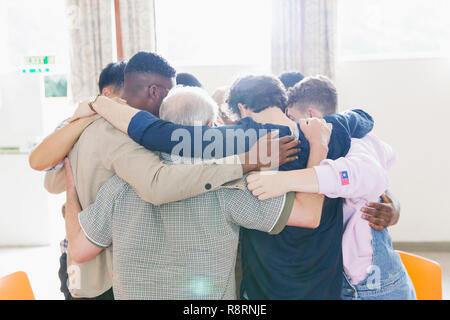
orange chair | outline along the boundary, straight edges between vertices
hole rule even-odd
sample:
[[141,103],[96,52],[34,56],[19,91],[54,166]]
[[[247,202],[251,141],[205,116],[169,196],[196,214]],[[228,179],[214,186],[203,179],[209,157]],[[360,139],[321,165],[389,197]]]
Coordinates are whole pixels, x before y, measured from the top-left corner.
[[428,259],[409,253],[397,250],[396,252],[399,254],[415,288],[416,294],[418,300],[442,300],[442,270],[440,266],[437,262]]
[[27,275],[25,272],[19,271],[6,276],[0,278],[0,300],[35,300],[35,298]]

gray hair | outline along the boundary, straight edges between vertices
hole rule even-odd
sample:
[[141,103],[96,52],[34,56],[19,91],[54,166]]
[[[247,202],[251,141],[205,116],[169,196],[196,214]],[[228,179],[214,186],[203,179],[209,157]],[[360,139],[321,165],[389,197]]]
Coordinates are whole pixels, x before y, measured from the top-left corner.
[[211,122],[216,120],[218,111],[217,103],[214,101],[204,89],[197,87],[189,87],[177,86],[169,92],[166,98],[162,102],[160,110],[160,117],[161,119],[184,125],[207,125]]

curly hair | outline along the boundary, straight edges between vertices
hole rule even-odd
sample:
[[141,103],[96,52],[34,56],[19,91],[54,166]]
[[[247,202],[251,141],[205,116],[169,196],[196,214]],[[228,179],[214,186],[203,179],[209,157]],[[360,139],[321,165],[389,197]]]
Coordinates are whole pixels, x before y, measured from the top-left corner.
[[321,110],[326,115],[336,113],[337,109],[337,91],[334,85],[330,79],[321,75],[311,77],[307,77],[293,87],[288,90],[288,106],[295,105],[301,108],[307,107],[312,105]]
[[285,88],[279,79],[273,76],[265,75],[259,76],[249,75],[236,80],[230,89],[229,96],[227,102],[233,112],[239,114],[238,103],[242,104],[254,112],[258,113],[270,107],[274,106],[278,107],[284,111],[287,105],[287,96]]
[[142,51],[135,54],[129,61],[125,69],[125,74],[130,73],[152,73],[160,75],[169,78],[175,77],[176,71],[169,63],[168,61],[161,56],[155,53],[149,52],[144,52]]

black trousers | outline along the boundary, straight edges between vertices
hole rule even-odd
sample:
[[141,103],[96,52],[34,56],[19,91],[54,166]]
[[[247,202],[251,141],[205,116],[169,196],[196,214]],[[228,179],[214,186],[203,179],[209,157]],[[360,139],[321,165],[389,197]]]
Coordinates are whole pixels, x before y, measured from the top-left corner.
[[68,287],[68,283],[67,262],[67,254],[63,253],[60,258],[60,268],[58,273],[61,284],[60,291],[63,293],[66,300],[114,300],[114,298],[113,289],[111,288],[101,295],[97,297],[91,298],[76,298],[72,297]]

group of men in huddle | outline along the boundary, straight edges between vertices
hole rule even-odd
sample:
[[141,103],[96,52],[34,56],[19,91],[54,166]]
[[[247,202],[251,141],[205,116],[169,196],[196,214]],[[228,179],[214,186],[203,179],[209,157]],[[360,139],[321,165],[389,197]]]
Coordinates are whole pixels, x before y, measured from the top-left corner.
[[[285,85],[273,75],[247,76],[237,79],[228,90],[226,104],[237,120],[231,121],[207,92],[200,88],[175,83],[176,71],[164,58],[152,52],[139,52],[127,62],[109,64],[103,71],[99,82],[101,95],[80,103],[72,118],[41,143],[29,157],[32,168],[46,169],[45,186],[51,194],[66,191],[67,199],[64,212],[67,238],[63,243],[60,276],[66,298],[117,299],[415,299],[414,288],[398,256],[394,251],[386,228],[398,221],[399,210],[395,200],[385,193],[390,183],[386,171],[395,161],[394,151],[371,132],[375,121],[363,110],[351,110],[337,114],[337,92],[330,80],[322,76],[308,77]],[[237,262],[239,273],[238,282],[234,271]],[[299,74],[283,75],[283,80]]]

